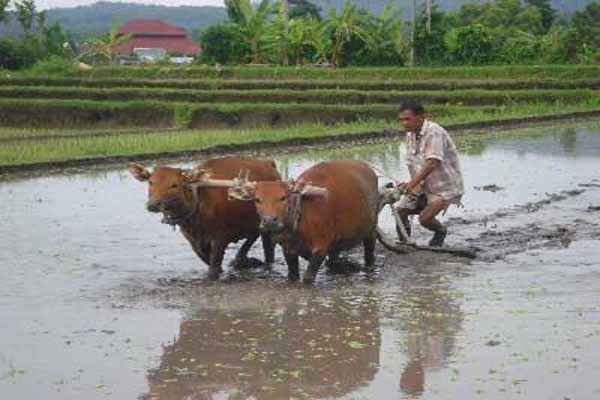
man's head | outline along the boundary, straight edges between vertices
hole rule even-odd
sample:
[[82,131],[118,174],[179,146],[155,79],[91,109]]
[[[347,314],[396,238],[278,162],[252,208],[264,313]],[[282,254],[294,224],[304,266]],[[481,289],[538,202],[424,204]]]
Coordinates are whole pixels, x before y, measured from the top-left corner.
[[405,130],[413,132],[420,132],[424,122],[425,118],[425,112],[424,108],[420,103],[411,100],[407,100],[401,104],[399,111],[398,117],[399,123],[403,126]]

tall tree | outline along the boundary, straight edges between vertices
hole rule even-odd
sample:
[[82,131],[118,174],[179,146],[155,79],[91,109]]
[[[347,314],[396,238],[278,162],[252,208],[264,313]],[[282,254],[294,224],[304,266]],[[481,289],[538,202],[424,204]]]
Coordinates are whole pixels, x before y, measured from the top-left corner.
[[550,29],[555,20],[557,15],[556,11],[552,6],[551,0],[525,0],[526,3],[537,8],[541,15],[541,20],[544,31],[546,34]]
[[2,22],[6,20],[8,15],[7,9],[10,2],[10,0],[0,0],[0,22]]
[[298,18],[303,17],[308,17],[320,20],[321,18],[320,14],[321,8],[308,0],[289,0],[290,11],[289,14],[290,19]]
[[571,22],[573,28],[577,34],[577,38],[581,45],[585,45],[595,49],[600,49],[600,2],[592,2],[583,10],[575,13]]
[[27,36],[31,35],[36,21],[37,9],[33,0],[17,0],[15,4],[17,18],[24,32]]

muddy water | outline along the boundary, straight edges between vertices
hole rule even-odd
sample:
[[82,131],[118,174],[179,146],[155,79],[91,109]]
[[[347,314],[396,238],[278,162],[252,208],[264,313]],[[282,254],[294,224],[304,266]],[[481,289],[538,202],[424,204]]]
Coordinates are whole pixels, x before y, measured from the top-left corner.
[[[460,141],[467,192],[463,209],[451,209],[445,219],[451,227],[450,244],[481,247],[481,258],[475,262],[426,253],[398,256],[379,249],[377,273],[322,271],[313,290],[287,284],[281,253],[273,271],[228,272],[219,283],[205,282],[206,267],[197,260],[181,236],[144,211],[145,188],[120,169],[0,183],[0,394],[2,399],[281,399],[285,398],[406,399],[505,399],[509,398],[578,399],[600,398],[600,237],[600,124],[523,131]],[[341,149],[305,149],[299,154],[275,155],[279,165],[294,175],[318,160],[333,158],[367,159],[384,174],[401,180],[405,173],[398,142]],[[359,251],[348,256],[348,265],[362,262]],[[391,217],[382,215],[381,225],[391,233]],[[425,242],[429,234],[417,229],[417,239]],[[257,245],[252,255],[261,258]]]

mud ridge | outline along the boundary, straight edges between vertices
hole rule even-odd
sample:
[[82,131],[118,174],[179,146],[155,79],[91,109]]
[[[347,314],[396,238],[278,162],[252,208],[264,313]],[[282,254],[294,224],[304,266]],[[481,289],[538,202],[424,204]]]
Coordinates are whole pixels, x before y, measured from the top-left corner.
[[509,255],[521,253],[527,251],[546,248],[568,248],[573,241],[584,239],[596,239],[600,234],[600,225],[580,219],[576,219],[568,224],[541,226],[535,222],[501,231],[488,230],[482,233],[477,237],[466,239],[470,245],[483,249],[479,256],[479,260],[494,261],[502,259]]
[[[498,220],[502,218],[516,216],[522,214],[527,214],[539,211],[545,206],[553,203],[562,201],[572,197],[578,196],[582,194],[587,190],[584,189],[574,189],[570,190],[564,190],[558,193],[546,193],[546,198],[536,201],[514,206],[509,208],[501,209],[491,214],[484,216],[470,219],[458,217],[450,218],[448,220],[448,225],[465,225],[482,224],[485,226],[489,223]],[[583,187],[583,185],[578,186]]]

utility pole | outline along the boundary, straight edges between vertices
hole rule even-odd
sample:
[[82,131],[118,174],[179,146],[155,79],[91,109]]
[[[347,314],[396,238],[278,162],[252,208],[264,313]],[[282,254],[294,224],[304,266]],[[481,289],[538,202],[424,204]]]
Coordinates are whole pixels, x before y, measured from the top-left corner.
[[411,67],[414,67],[415,63],[415,50],[416,28],[416,6],[417,8],[416,0],[412,0],[411,15],[411,48],[410,52],[409,63]]
[[288,0],[281,0],[281,10],[283,21],[283,32],[284,38],[283,43],[284,43],[282,51],[283,51],[283,65],[289,65],[288,52],[288,48],[289,26],[289,9]]

